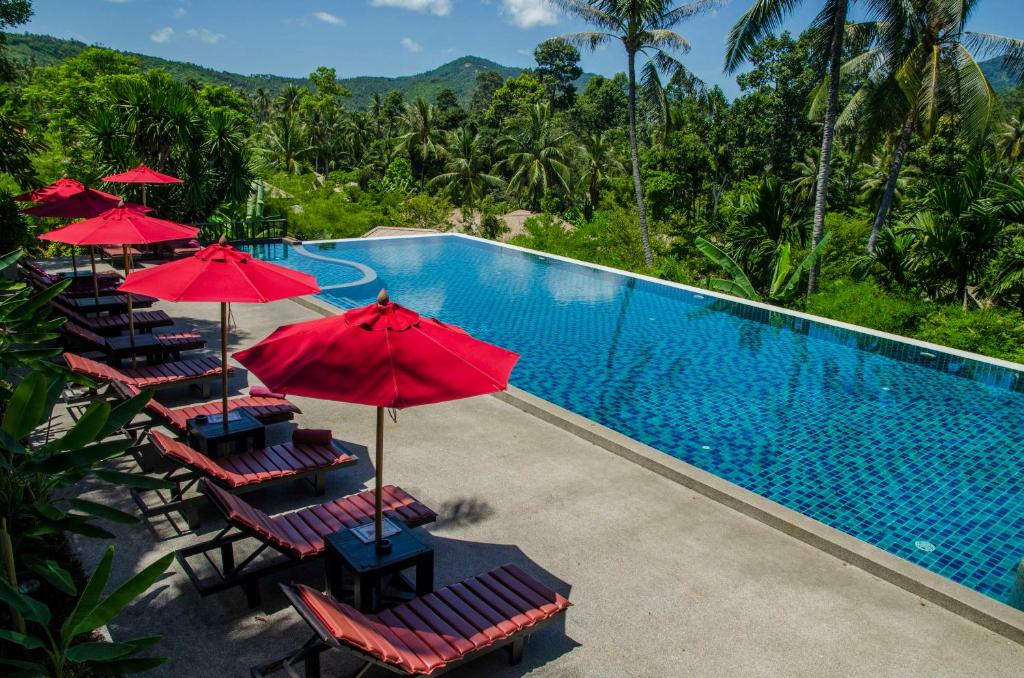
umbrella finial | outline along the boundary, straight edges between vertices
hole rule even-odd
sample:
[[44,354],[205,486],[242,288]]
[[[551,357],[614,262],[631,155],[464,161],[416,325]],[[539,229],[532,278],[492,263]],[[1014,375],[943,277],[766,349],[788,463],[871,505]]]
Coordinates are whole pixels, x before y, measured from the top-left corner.
[[122,199],[120,199],[117,206],[119,208],[124,208],[125,206],[125,201]]
[[227,244],[228,239],[227,241],[226,233],[222,233],[218,241],[218,244],[223,245]]
[[379,293],[377,297],[377,304],[382,306],[389,303],[389,297],[388,293],[386,289],[382,288]]

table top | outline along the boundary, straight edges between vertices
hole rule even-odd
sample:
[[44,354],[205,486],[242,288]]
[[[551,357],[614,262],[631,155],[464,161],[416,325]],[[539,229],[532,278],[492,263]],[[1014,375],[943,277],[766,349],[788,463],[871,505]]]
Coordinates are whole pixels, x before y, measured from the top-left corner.
[[76,306],[83,307],[87,307],[109,305],[123,305],[127,302],[123,294],[108,294],[106,295],[101,295],[97,298],[92,296],[88,296],[74,299],[73,301]]
[[361,574],[396,565],[433,551],[433,547],[429,546],[416,537],[411,528],[403,527],[400,532],[389,537],[392,547],[389,553],[377,553],[375,542],[365,543],[348,529],[344,529],[326,536],[327,547],[333,549],[356,572]]
[[227,432],[224,428],[223,422],[207,422],[199,425],[195,419],[189,419],[187,425],[189,432],[198,437],[206,439],[214,439],[228,435],[233,435],[265,427],[262,423],[246,410],[240,409],[230,411]]

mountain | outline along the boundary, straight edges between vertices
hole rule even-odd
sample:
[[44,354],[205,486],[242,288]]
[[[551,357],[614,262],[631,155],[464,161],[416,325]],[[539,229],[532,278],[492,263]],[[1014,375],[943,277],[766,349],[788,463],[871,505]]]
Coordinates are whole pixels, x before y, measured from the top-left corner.
[[[504,66],[480,57],[466,56],[447,63],[433,70],[411,76],[391,77],[364,76],[352,78],[339,78],[339,82],[351,91],[353,95],[347,104],[353,108],[365,110],[374,94],[385,95],[392,90],[398,90],[408,100],[420,96],[432,102],[443,89],[450,88],[464,105],[469,103],[477,75],[489,70],[497,71],[504,78],[514,77],[523,72],[521,68]],[[290,84],[310,87],[309,79],[263,74],[245,75],[212,69],[186,62],[174,61],[137,53],[115,50],[138,59],[144,68],[162,68],[179,80],[194,80],[202,83],[223,84],[249,91],[262,88],[275,93]],[[6,35],[9,56],[16,60],[41,66],[54,65],[74,56],[91,46],[79,41],[56,38],[51,36],[24,33]],[[576,84],[579,89],[583,88],[592,75],[584,74]]]
[[1002,57],[996,57],[979,63],[979,66],[993,88],[998,94],[1005,95],[1017,89],[1018,84],[1012,76],[1005,65]]

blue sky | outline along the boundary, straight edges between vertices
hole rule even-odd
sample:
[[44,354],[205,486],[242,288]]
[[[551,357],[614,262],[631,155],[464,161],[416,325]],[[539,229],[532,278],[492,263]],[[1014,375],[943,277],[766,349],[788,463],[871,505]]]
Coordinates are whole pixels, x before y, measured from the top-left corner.
[[[270,73],[289,76],[304,76],[320,65],[334,66],[341,77],[360,75],[406,75],[425,71],[463,55],[481,56],[506,65],[532,66],[532,50],[542,39],[585,28],[577,21],[561,15],[545,0],[204,0],[34,0],[35,17],[23,30],[65,37],[241,73]],[[720,84],[730,97],[737,93],[734,77],[721,73],[725,34],[752,0],[731,0],[712,13],[681,25],[678,30],[692,42],[693,50],[682,58],[689,68],[708,82]],[[1024,0],[985,0],[970,25],[973,30],[1007,33],[1024,39]],[[583,57],[581,65],[588,71],[609,75],[624,69],[622,48],[613,45]],[[795,32],[806,26],[820,2],[809,1],[790,18],[789,25]]]

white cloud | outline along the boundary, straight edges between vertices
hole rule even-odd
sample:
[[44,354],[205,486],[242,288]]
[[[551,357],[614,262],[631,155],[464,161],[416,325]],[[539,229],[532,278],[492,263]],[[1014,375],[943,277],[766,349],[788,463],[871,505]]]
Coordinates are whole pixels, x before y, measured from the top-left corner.
[[186,31],[186,35],[191,38],[207,44],[215,44],[220,41],[225,37],[223,33],[215,33],[206,28],[191,28]]
[[187,14],[187,10],[183,7],[177,7],[171,12],[175,18],[182,18]]
[[312,13],[312,16],[318,20],[325,23],[336,26],[343,26],[344,22],[340,17],[325,11],[317,11]]
[[428,12],[440,16],[448,15],[451,11],[451,0],[371,0],[372,6],[384,6],[397,7],[420,12]]
[[510,22],[521,28],[529,28],[542,25],[551,25],[558,22],[558,13],[550,0],[502,0],[502,12]]
[[404,37],[401,41],[401,45],[407,50],[414,53],[423,51],[423,46],[412,39],[408,37]]
[[163,27],[153,32],[150,36],[150,40],[155,43],[162,44],[168,42],[174,34],[174,29],[170,27]]

